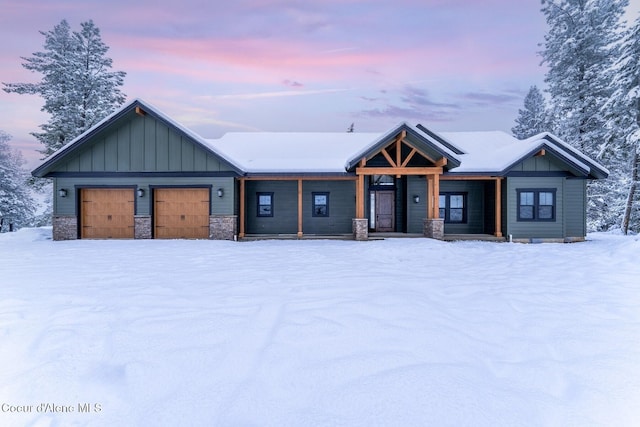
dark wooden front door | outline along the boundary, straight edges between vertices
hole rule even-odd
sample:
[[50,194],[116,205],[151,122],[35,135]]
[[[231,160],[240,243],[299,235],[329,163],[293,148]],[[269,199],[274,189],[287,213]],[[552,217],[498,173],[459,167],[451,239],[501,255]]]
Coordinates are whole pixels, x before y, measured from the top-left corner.
[[376,207],[375,231],[382,232],[391,232],[395,231],[395,200],[393,191],[376,191],[375,199]]

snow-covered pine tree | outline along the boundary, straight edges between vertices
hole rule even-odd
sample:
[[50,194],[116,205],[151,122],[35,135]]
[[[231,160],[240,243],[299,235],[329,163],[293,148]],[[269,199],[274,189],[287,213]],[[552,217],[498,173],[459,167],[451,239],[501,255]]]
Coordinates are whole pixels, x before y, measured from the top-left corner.
[[[544,49],[541,53],[544,62],[548,67],[545,81],[548,85],[554,133],[592,158],[596,158],[606,140],[605,119],[601,109],[613,91],[606,72],[616,58],[616,49],[623,32],[621,19],[628,0],[542,0],[542,10],[550,29],[545,36]],[[609,182],[596,180],[588,183],[588,201],[587,220],[589,230],[604,230],[612,226],[614,195],[608,188]],[[605,166],[609,166],[608,158],[602,156],[600,160]]]
[[109,48],[101,41],[100,32],[91,20],[81,24],[81,31],[72,33],[68,22],[64,19],[49,32],[40,32],[45,38],[44,51],[35,53],[29,58],[23,57],[23,67],[33,72],[41,73],[43,77],[41,83],[3,83],[6,93],[33,94],[41,96],[45,102],[41,110],[51,114],[48,122],[40,126],[42,133],[32,133],[45,147],[41,152],[47,156],[95,124],[125,102],[125,96],[120,90],[126,73],[121,71],[111,72],[112,60],[105,56]]
[[640,148],[640,17],[638,17],[632,27],[627,31],[623,40],[617,60],[609,71],[610,78],[614,91],[610,99],[604,106],[604,114],[607,119],[607,129],[608,133],[605,144],[601,148],[600,156],[609,160],[610,167],[612,174],[611,179],[616,181],[616,185],[612,189],[616,194],[617,210],[621,217],[619,224],[626,235],[630,229],[640,232],[640,211],[638,207],[640,197],[639,178]]
[[524,139],[542,132],[551,131],[551,126],[548,119],[547,107],[543,96],[539,89],[535,85],[531,87],[524,100],[524,109],[519,109],[516,121],[516,125],[511,129],[514,136],[519,139]]
[[8,231],[12,229],[17,229],[23,226],[29,225],[32,220],[36,206],[28,188],[27,182],[29,175],[27,171],[22,168],[25,162],[19,151],[12,148],[9,144],[11,137],[6,133],[0,130],[0,232]]

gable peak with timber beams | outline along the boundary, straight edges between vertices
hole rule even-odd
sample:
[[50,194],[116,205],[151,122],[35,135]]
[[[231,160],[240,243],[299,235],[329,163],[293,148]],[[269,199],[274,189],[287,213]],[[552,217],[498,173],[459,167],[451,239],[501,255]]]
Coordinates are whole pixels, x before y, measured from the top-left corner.
[[406,123],[402,123],[383,135],[360,152],[355,155],[347,162],[346,169],[350,171],[354,171],[359,175],[377,175],[381,174],[392,175],[423,175],[442,174],[444,169],[454,168],[460,165],[460,161],[454,153],[439,142],[420,130]]

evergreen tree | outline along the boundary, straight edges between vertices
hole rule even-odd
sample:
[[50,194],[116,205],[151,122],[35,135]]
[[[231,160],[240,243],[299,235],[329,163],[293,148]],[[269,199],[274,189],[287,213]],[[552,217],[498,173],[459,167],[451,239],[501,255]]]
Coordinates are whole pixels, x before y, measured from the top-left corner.
[[50,114],[48,122],[40,126],[42,133],[32,133],[45,147],[41,152],[47,156],[91,127],[124,103],[126,97],[120,90],[126,73],[119,71],[111,72],[112,60],[105,56],[109,48],[101,40],[99,29],[90,21],[82,23],[80,32],[71,32],[68,22],[64,20],[48,32],[40,32],[45,38],[44,51],[35,53],[29,58],[23,57],[23,67],[33,72],[40,72],[43,76],[41,83],[4,83],[4,90],[9,93],[32,94],[41,96],[45,100],[42,110]]
[[518,109],[519,116],[516,120],[516,126],[511,129],[514,136],[519,139],[525,139],[534,135],[547,131],[551,131],[551,127],[548,118],[547,109],[543,95],[538,88],[534,85],[530,89],[524,100],[524,109]]
[[[621,19],[628,0],[542,0],[542,9],[550,29],[545,36],[544,49],[541,54],[548,67],[545,81],[548,85],[554,133],[592,158],[597,158],[601,152],[607,137],[603,107],[613,92],[607,73],[617,55],[617,47],[623,31]],[[615,202],[613,193],[606,187],[610,184],[603,181],[593,181],[588,184],[588,209],[587,214],[589,230],[603,230],[609,228],[615,215]],[[609,168],[607,157],[599,157],[600,161]]]
[[626,235],[630,229],[640,230],[640,219],[638,209],[640,190],[639,186],[640,140],[640,16],[631,28],[627,31],[620,49],[620,54],[617,61],[609,71],[609,75],[614,91],[609,101],[604,105],[604,112],[607,119],[607,137],[601,151],[600,156],[608,159],[612,170],[612,178],[617,182],[611,189],[616,193],[617,211],[621,217],[618,222]]
[[29,175],[27,171],[22,168],[25,162],[19,152],[11,148],[9,144],[10,136],[4,132],[0,130],[0,232],[8,231],[14,229],[27,225],[32,221],[35,209],[35,203],[29,191],[27,182]]

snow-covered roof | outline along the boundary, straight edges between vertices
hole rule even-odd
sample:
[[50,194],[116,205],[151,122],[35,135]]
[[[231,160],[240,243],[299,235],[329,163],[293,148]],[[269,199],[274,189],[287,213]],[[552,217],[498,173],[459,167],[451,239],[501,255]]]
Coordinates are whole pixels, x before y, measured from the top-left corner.
[[548,150],[580,172],[586,175],[592,175],[596,177],[605,177],[609,173],[606,169],[572,147],[548,133],[537,135],[524,140],[520,140],[502,131],[483,131],[479,132],[444,132],[439,133],[465,152],[458,157],[462,160],[461,166],[449,172],[453,174],[484,173],[503,174],[517,164],[542,149]]
[[401,128],[415,131],[428,140],[431,145],[449,158],[460,161],[460,165],[449,170],[451,174],[491,173],[499,175],[507,172],[512,167],[545,147],[587,176],[597,164],[566,144],[558,143],[546,133],[524,140],[519,140],[502,131],[452,132],[433,133],[439,138],[444,138],[449,146],[454,147],[463,154],[455,153],[430,135],[406,123],[402,123],[390,132],[381,133],[273,132],[248,132],[228,133],[218,139],[209,139],[204,141],[214,150],[226,154],[227,158],[232,158],[241,169],[248,173],[344,173],[357,160],[380,144],[386,141],[392,133]]
[[212,139],[206,140],[207,144],[214,149],[223,152],[228,156],[234,159],[245,172],[253,173],[345,173],[345,160],[361,149],[377,139],[380,133],[349,133],[345,132],[337,133],[259,132],[235,132],[226,134],[219,139]]
[[521,141],[502,131],[479,131],[475,132],[443,132],[439,134],[451,141],[465,153],[459,155],[462,165],[451,172],[453,173],[493,172],[495,173],[503,171],[519,160],[526,154],[533,150],[539,143]]

